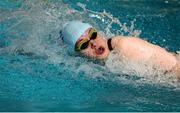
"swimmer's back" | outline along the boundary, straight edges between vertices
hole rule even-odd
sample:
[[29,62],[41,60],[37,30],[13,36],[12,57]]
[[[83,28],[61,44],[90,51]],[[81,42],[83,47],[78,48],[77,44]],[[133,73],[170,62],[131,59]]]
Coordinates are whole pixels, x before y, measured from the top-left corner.
[[149,62],[154,64],[158,67],[166,70],[170,70],[175,66],[177,61],[174,55],[168,52],[164,49],[156,45],[151,44],[146,41],[139,38],[132,37],[116,36],[118,37],[113,37],[114,40],[112,42],[116,43],[116,47],[115,49],[120,53],[118,54],[122,55],[128,59],[139,62],[146,61],[144,62]]

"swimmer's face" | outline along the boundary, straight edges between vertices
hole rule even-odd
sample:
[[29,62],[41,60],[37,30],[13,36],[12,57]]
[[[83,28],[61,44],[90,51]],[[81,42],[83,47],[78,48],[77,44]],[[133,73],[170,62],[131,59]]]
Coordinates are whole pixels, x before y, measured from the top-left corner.
[[103,37],[98,33],[97,34],[95,37],[91,38],[92,37],[88,35],[91,31],[91,29],[89,29],[78,39],[77,43],[81,43],[83,41],[87,42],[88,41],[84,41],[86,40],[90,41],[86,44],[88,45],[83,49],[79,51],[81,53],[86,56],[95,58],[100,59],[104,59],[108,57],[110,51],[109,51],[107,43],[107,39],[106,39]]

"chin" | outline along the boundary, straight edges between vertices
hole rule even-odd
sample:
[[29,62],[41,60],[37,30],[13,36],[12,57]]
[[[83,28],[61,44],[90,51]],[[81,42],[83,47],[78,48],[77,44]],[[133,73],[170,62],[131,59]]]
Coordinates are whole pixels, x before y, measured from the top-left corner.
[[96,58],[102,60],[107,59],[108,55],[106,55],[105,53],[101,55],[97,55]]
[[105,48],[103,52],[99,54],[95,52],[96,55],[95,55],[97,59],[106,59],[108,57],[109,53]]

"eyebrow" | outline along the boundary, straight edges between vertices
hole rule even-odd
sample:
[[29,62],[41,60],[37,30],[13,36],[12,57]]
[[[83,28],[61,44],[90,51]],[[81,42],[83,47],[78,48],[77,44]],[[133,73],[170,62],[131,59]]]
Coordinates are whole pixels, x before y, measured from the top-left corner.
[[83,39],[81,39],[77,41],[77,43],[81,42]]
[[77,45],[84,39],[79,39],[76,43],[75,45]]

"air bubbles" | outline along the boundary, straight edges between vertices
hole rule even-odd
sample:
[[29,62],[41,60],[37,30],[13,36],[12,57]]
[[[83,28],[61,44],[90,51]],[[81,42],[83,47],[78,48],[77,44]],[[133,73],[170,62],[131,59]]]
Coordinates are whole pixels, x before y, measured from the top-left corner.
[[168,4],[170,2],[166,0],[165,1],[165,3]]

